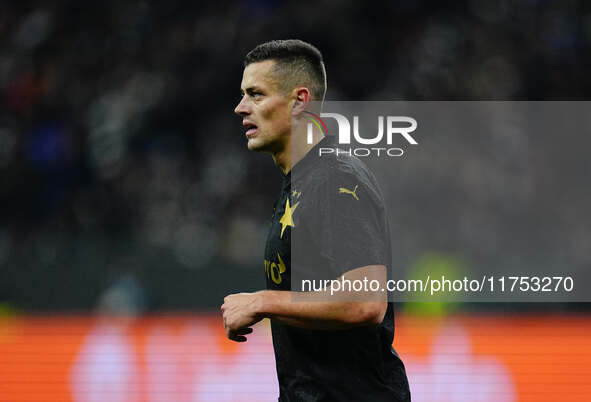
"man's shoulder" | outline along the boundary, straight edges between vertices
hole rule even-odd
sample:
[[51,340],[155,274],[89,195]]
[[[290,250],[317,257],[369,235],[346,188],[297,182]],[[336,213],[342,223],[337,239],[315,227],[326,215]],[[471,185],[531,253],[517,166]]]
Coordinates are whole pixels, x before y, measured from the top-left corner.
[[299,172],[295,168],[295,175],[298,179],[314,185],[323,185],[329,182],[339,181],[352,182],[362,182],[366,185],[372,186],[376,185],[374,176],[365,163],[357,157],[343,153],[341,154],[333,154],[313,155],[314,159],[313,167]]
[[331,158],[327,158],[324,180],[324,185],[333,185],[337,184],[344,187],[353,187],[357,186],[361,189],[371,192],[375,196],[381,197],[381,191],[379,187],[377,179],[364,161],[357,157],[344,153],[336,155]]
[[366,209],[384,208],[384,200],[383,195],[376,179],[365,163],[356,156],[342,155],[323,155],[316,160],[312,169],[307,169],[292,177],[292,189],[296,195],[305,194],[308,201],[304,204],[318,206],[322,205],[336,208],[338,204],[347,209],[350,202],[352,207]]

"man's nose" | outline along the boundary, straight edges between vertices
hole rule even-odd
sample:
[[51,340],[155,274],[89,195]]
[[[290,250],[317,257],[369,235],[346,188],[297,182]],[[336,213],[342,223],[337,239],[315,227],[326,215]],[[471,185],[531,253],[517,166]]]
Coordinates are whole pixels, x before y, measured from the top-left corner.
[[238,115],[242,116],[250,114],[250,112],[249,108],[247,104],[246,97],[242,97],[239,103],[234,110],[234,112]]

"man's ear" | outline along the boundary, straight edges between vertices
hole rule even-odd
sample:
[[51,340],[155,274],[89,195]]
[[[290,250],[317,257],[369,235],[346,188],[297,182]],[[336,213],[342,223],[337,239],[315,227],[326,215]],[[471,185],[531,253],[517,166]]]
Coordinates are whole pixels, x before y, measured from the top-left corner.
[[300,114],[306,110],[311,99],[311,94],[309,89],[305,87],[298,87],[294,89],[294,102],[292,108],[292,115],[296,115],[296,116]]

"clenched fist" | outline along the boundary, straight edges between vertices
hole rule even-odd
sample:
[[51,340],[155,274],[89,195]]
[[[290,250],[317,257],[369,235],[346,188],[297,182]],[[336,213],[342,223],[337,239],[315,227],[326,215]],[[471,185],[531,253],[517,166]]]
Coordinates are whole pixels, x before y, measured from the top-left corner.
[[260,311],[261,299],[259,294],[255,293],[239,293],[226,296],[224,299],[224,303],[221,307],[224,326],[228,339],[238,342],[245,342],[247,339],[245,335],[252,332],[251,326],[264,318],[257,313]]

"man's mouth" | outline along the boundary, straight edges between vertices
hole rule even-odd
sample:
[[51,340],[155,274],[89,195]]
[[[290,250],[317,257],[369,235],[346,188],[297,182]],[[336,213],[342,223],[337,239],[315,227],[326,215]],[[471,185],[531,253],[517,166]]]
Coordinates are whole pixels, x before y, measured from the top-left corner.
[[248,122],[243,122],[243,126],[244,126],[246,130],[245,135],[249,138],[255,135],[258,130],[258,128],[254,123]]

